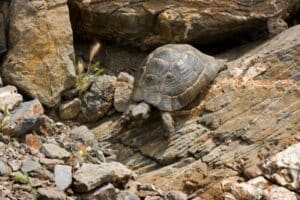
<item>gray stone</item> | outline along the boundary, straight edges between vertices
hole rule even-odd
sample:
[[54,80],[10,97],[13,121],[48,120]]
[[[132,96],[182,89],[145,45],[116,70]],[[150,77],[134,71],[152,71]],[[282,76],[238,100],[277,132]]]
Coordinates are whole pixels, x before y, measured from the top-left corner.
[[187,200],[188,198],[186,194],[182,192],[178,191],[168,191],[164,196],[165,200]]
[[117,191],[115,187],[111,184],[110,183],[100,188],[95,190],[94,192],[83,195],[82,199],[91,200],[99,199],[100,200],[117,200]]
[[114,94],[114,108],[119,112],[125,112],[128,107],[130,103],[133,91],[134,77],[125,72],[121,72],[117,78],[116,88]]
[[[11,85],[0,88],[0,109],[3,113],[7,108],[7,110],[11,110],[21,103],[23,100],[23,96],[18,93],[17,92],[17,88],[14,86],[9,86]],[[1,86],[2,81],[0,81],[1,82],[0,85]]]
[[55,106],[60,100],[61,93],[75,84],[75,69],[71,57],[74,53],[73,44],[72,31],[69,18],[67,0],[43,0],[39,1],[21,0],[15,0],[11,2],[10,10],[9,45],[10,47],[2,67],[2,77],[6,82],[16,86],[25,93],[40,100],[44,104],[51,107]]
[[49,144],[43,144],[41,150],[45,155],[47,158],[51,158],[56,159],[54,158],[62,159],[70,157],[72,155],[69,152],[55,144],[47,143]]
[[54,169],[54,175],[56,187],[62,190],[64,190],[68,188],[71,185],[72,181],[72,167],[67,165],[56,165]]
[[32,159],[28,160],[27,160],[23,162],[21,170],[23,171],[21,172],[26,172],[26,173],[38,170],[42,167],[39,162],[40,161],[34,160],[30,160]]
[[59,114],[60,118],[64,120],[68,120],[76,118],[76,117],[80,112],[81,100],[78,98],[76,98],[72,100],[61,104],[59,108]]
[[39,194],[41,199],[46,200],[67,200],[67,198],[66,194],[62,191],[58,190],[57,188],[47,187],[45,188],[38,188],[38,190],[37,190]]
[[11,170],[11,169],[5,162],[0,160],[0,176],[3,176],[10,175],[12,171]]
[[73,128],[72,128],[70,132],[75,139],[76,140],[78,140],[82,142],[86,145],[91,145],[91,146],[96,144],[97,142],[97,140],[93,132],[90,130],[85,126],[81,126]]
[[98,120],[106,114],[112,109],[113,105],[113,100],[116,82],[116,77],[107,75],[103,75],[96,78],[95,78],[94,82],[91,87],[90,90],[85,93],[82,98],[82,104],[80,120],[88,122],[94,122]]
[[117,200],[140,200],[140,198],[136,195],[132,193],[123,191],[119,193],[117,197]]
[[36,99],[36,100],[29,101],[21,104],[19,107],[12,111],[12,113],[6,118],[5,119],[3,123],[2,130],[3,134],[11,136],[20,135],[27,133],[38,127],[40,123],[39,117],[44,113],[44,111],[43,107],[40,102]]
[[92,190],[104,184],[109,182],[112,183],[120,183],[124,184],[125,183],[131,178],[135,176],[135,174],[130,170],[120,163],[116,162],[109,162],[111,163],[93,164],[84,163],[81,168],[77,171],[75,173],[73,176],[75,182],[74,184],[77,192],[87,192]]

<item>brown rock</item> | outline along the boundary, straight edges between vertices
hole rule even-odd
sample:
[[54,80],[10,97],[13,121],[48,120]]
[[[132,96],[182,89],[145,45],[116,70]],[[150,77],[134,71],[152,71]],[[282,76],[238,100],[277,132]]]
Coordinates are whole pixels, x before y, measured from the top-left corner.
[[134,78],[130,75],[126,73],[122,72],[122,74],[121,72],[117,78],[117,80],[116,87],[114,95],[114,105],[115,109],[119,112],[125,112],[128,107],[130,103],[132,94],[133,92],[133,88]]
[[133,0],[99,1],[93,0],[84,2],[84,1],[77,0],[75,1],[70,1],[71,16],[76,33],[86,36],[92,36],[96,35],[104,39],[109,39],[132,44],[143,48],[147,47],[156,46],[167,43],[175,43],[192,42],[200,44],[210,44],[219,41],[228,41],[247,35],[248,31],[254,32],[267,28],[267,20],[275,15],[284,16],[289,12],[294,13],[299,9],[299,1],[288,1],[282,0],[274,2],[271,0],[262,1],[258,0],[249,1],[235,0],[228,0],[220,1],[216,0],[210,1],[200,0],[196,1],[184,0],[171,0],[163,1],[151,0],[137,1]]
[[59,110],[59,114],[60,118],[64,120],[68,120],[76,118],[77,116],[80,112],[81,100],[78,98],[76,98],[72,100],[64,103],[60,105]]
[[68,8],[66,4],[66,0],[44,0],[40,1],[16,0],[10,4],[10,21],[9,44],[10,48],[2,69],[2,78],[8,82],[16,86],[21,90],[31,96],[40,100],[44,104],[48,106],[53,106],[59,102],[61,92],[70,87],[75,83],[75,70],[72,62],[70,58],[74,52],[72,44],[72,30],[70,25]]
[[31,134],[27,134],[25,139],[26,141],[26,145],[30,146],[28,147],[34,149],[35,151],[39,151],[40,147],[41,147],[41,143],[39,138],[35,135]]

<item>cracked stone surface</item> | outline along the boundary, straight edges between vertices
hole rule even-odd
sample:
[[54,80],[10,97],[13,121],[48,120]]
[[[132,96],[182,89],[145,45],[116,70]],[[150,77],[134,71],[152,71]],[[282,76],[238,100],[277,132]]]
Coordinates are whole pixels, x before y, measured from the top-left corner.
[[279,16],[286,17],[289,13],[293,13],[299,9],[299,0],[268,0],[264,1],[260,0],[247,1],[243,0],[199,0],[195,1],[187,0],[167,0],[163,1],[157,0],[113,0],[115,1],[94,0],[88,1],[76,0],[69,2],[71,13],[71,17],[75,31],[79,35],[87,37],[97,36],[103,39],[107,39],[126,44],[132,44],[144,48],[162,45],[166,43],[183,42],[202,44],[211,44],[219,41],[223,42],[247,34],[250,29],[252,33],[266,29],[267,25],[268,19]]
[[69,12],[66,4],[66,0],[43,0],[39,1],[19,0],[11,1],[10,8],[10,19],[8,39],[9,50],[2,66],[2,78],[6,82],[16,86],[19,90],[34,98],[38,98],[41,103],[50,107],[55,106],[60,100],[60,96],[63,91],[73,86],[75,82],[75,70],[72,62],[71,57],[74,52],[73,45],[72,31],[69,19]]
[[[243,51],[238,49],[233,53],[244,52],[239,58],[228,61],[226,70],[222,71],[212,85],[207,91],[205,97],[200,97],[182,112],[173,113],[176,123],[177,132],[168,139],[164,138],[163,127],[158,112],[152,112],[152,116],[143,124],[138,127],[131,126],[124,128],[118,135],[114,134],[114,128],[118,127],[118,116],[114,116],[101,122],[99,126],[93,129],[102,146],[117,150],[117,159],[142,175],[136,180],[143,183],[152,183],[159,188],[167,190],[179,190],[184,191],[193,196],[205,199],[220,199],[220,183],[224,178],[236,177],[240,174],[247,174],[247,178],[254,178],[260,175],[263,162],[269,157],[295,143],[299,140],[300,120],[300,92],[299,81],[293,79],[294,74],[300,71],[300,26],[298,25],[285,31],[273,38],[261,44]],[[239,179],[245,179],[242,175]]]

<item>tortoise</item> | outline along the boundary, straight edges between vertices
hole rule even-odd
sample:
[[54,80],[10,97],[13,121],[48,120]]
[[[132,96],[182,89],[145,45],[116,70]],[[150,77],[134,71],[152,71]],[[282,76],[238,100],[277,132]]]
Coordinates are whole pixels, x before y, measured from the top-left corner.
[[[169,112],[180,110],[192,102],[215,78],[221,68],[221,63],[213,57],[200,52],[200,51],[188,44],[168,44],[163,46],[159,47],[149,54],[142,64],[136,81],[135,79],[132,99],[136,102],[141,102],[143,103],[138,105],[139,109],[145,111],[144,118],[148,117],[147,111],[151,110],[147,108],[147,103],[162,111],[162,119],[168,130],[168,132],[175,132],[174,120]],[[131,114],[136,107],[129,108]]]

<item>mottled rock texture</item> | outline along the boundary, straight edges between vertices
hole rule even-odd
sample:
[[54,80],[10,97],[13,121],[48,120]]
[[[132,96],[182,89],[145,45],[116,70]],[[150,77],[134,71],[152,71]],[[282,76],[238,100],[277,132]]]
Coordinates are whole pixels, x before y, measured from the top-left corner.
[[223,42],[229,39],[234,39],[242,33],[248,34],[250,29],[252,33],[267,28],[267,23],[268,19],[276,16],[281,16],[285,17],[289,14],[299,9],[299,0],[250,0],[198,0],[194,1],[188,0],[167,0],[163,1],[157,0],[115,0],[111,1],[101,0],[81,1],[83,0],[70,0],[71,16],[76,32],[82,36],[97,36],[103,39],[108,39],[145,48],[159,45],[167,43],[182,42],[189,42],[201,44],[210,44],[219,41]]
[[[300,123],[300,92],[299,81],[295,76],[300,70],[300,25],[289,29],[259,45],[243,47],[222,56],[233,60],[227,62],[228,69],[221,72],[206,93],[182,111],[173,113],[176,123],[177,132],[168,139],[163,138],[164,132],[162,123],[157,112],[153,112],[151,117],[139,127],[127,127],[117,135],[111,134],[118,125],[115,117],[102,122],[100,126],[94,128],[94,132],[99,138],[101,145],[118,150],[117,158],[131,168],[142,174],[137,181],[144,183],[152,183],[159,188],[167,190],[182,190],[195,197],[200,197],[204,199],[221,199],[221,181],[226,178],[246,174],[248,179],[257,177],[262,174],[261,166],[266,159],[285,148],[297,142],[299,138]],[[232,55],[242,55],[236,59],[232,59]],[[241,180],[246,176],[240,176]]]
[[43,0],[39,1],[21,0],[13,0],[10,6],[9,51],[2,68],[3,79],[7,82],[11,83],[27,94],[40,100],[42,104],[49,106],[53,106],[59,102],[61,92],[70,87],[74,84],[75,76],[75,71],[71,59],[73,52],[73,47],[72,30],[70,25],[68,8],[66,4],[66,0]]

